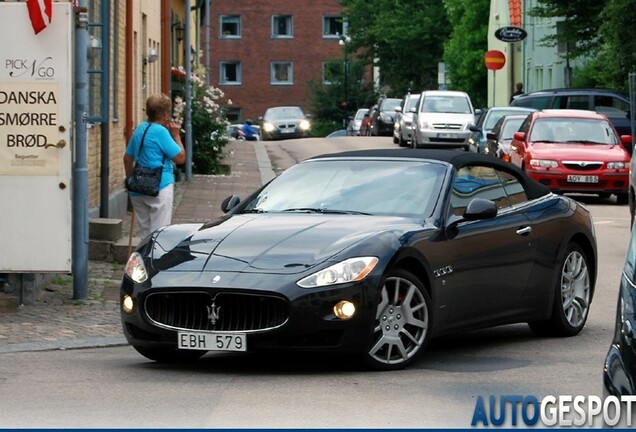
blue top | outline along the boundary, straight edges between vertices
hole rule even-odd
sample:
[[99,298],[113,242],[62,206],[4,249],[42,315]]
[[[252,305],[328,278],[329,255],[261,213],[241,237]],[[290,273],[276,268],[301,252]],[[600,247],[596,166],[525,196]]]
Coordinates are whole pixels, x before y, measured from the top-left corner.
[[[174,182],[173,164],[171,160],[181,152],[180,146],[175,142],[167,128],[162,125],[155,123],[151,123],[143,143],[142,153],[138,155],[142,137],[149,124],[148,122],[143,122],[136,127],[126,149],[125,154],[131,157],[142,166],[148,168],[155,168],[161,166],[162,160],[164,160],[160,190]],[[141,196],[142,194],[133,192],[129,192],[131,196]]]
[[246,122],[243,126],[243,129],[242,129],[246,137],[251,137],[257,135],[257,130],[250,125],[250,124]]

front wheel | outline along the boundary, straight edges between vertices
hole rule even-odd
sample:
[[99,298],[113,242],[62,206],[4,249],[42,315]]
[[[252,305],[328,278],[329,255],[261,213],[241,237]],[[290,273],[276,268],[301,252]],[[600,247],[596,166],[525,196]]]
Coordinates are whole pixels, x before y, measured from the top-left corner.
[[208,351],[198,350],[183,350],[161,347],[156,347],[152,348],[141,346],[132,346],[135,350],[148,359],[162,363],[187,363],[195,361],[204,355]]
[[400,269],[395,269],[389,275],[381,287],[380,298],[377,308],[372,338],[367,352],[364,356],[365,363],[375,370],[394,370],[401,369],[411,364],[424,349],[429,340],[431,320],[431,300],[429,294],[420,280],[408,271]]
[[559,274],[554,294],[555,296],[552,315],[548,320],[542,321],[530,322],[529,326],[534,333],[541,336],[573,336],[579,333],[584,326],[588,316],[592,293],[592,280],[585,253],[577,243],[569,243],[566,249],[565,257],[558,268]]

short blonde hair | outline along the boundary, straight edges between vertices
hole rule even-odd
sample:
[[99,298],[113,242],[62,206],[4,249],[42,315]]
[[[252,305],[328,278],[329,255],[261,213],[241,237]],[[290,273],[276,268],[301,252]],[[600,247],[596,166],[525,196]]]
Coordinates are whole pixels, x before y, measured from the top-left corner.
[[162,120],[165,115],[170,115],[172,106],[172,102],[168,96],[162,93],[157,93],[159,94],[154,94],[148,97],[146,103],[146,114],[149,121],[153,121]]

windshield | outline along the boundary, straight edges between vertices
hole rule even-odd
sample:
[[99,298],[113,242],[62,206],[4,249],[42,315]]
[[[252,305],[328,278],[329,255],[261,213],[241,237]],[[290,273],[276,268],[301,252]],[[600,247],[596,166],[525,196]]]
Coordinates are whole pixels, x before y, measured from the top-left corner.
[[264,117],[267,121],[282,119],[292,119],[303,118],[305,117],[302,111],[299,107],[282,107],[280,108],[268,109]]
[[351,160],[333,160],[321,159],[298,164],[287,170],[269,184],[245,206],[243,212],[298,212],[321,213],[350,213],[380,215],[391,215],[413,217],[427,217],[431,215],[440,193],[447,167],[443,164],[423,161]]
[[407,98],[405,107],[403,111],[404,113],[408,112],[412,109],[416,107],[419,101],[419,96],[415,97],[411,97]]
[[520,112],[512,110],[508,111],[504,110],[497,110],[495,111],[491,110],[485,120],[484,125],[484,130],[491,131],[499,120],[505,115],[517,114]]
[[514,133],[518,131],[525,118],[519,118],[517,119],[510,119],[506,120],[503,126],[502,130],[500,134],[501,139],[506,140],[513,140]]
[[603,120],[576,118],[543,118],[536,121],[532,128],[529,140],[535,142],[579,143],[588,143],[610,145],[620,144],[618,138],[612,127],[608,121]]
[[381,111],[394,111],[396,107],[400,106],[403,100],[399,99],[385,99],[382,104],[381,109]]
[[421,108],[421,112],[446,113],[472,114],[470,105],[466,97],[458,96],[449,96],[445,95],[443,96],[426,96]]
[[355,117],[355,120],[361,120],[365,117],[363,116],[369,111],[367,110],[358,110]]

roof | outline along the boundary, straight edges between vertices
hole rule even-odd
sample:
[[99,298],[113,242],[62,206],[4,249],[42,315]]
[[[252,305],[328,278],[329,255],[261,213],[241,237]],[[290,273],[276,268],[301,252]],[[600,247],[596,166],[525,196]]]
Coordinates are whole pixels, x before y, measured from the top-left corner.
[[510,25],[517,27],[522,27],[522,22],[523,0],[508,0]]
[[550,190],[545,186],[531,179],[522,172],[517,166],[492,156],[484,154],[464,151],[441,149],[369,149],[319,155],[306,160],[333,158],[355,159],[360,158],[399,159],[409,158],[410,159],[431,160],[443,162],[453,166],[456,169],[476,163],[486,166],[490,166],[503,171],[514,172],[517,177],[521,179],[529,198],[532,199],[540,197],[550,193]]
[[570,109],[544,109],[535,116],[538,118],[543,118],[547,117],[551,118],[556,117],[568,117],[587,118],[600,119],[598,118],[606,119],[606,116],[600,113],[593,111],[588,110]]

